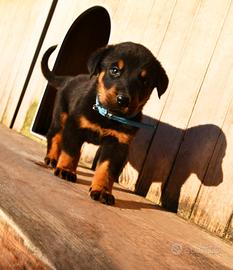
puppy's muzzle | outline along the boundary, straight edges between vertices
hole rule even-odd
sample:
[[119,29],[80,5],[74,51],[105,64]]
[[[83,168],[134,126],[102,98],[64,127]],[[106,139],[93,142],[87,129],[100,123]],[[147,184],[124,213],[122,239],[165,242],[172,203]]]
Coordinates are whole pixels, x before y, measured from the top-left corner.
[[118,95],[117,98],[117,104],[120,106],[118,107],[125,108],[129,106],[130,100],[128,96],[124,95]]

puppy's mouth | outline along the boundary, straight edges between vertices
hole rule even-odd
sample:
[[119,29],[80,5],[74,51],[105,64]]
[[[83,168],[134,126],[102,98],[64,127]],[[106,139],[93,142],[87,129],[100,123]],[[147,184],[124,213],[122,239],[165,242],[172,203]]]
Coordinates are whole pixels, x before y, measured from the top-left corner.
[[134,115],[134,113],[131,113],[129,109],[129,108],[122,109],[118,108],[108,108],[109,112],[117,116],[125,117],[128,118],[132,118]]

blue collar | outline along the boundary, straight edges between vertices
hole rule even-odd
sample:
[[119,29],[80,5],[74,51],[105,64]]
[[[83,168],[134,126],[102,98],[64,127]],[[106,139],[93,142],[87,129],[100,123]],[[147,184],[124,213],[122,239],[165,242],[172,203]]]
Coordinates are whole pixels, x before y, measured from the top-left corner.
[[93,109],[99,112],[99,114],[107,118],[118,122],[124,124],[135,127],[140,128],[155,128],[155,126],[153,125],[148,124],[134,121],[127,118],[117,116],[111,113],[105,108],[101,105],[99,101],[98,96],[96,96],[96,102],[93,106]]

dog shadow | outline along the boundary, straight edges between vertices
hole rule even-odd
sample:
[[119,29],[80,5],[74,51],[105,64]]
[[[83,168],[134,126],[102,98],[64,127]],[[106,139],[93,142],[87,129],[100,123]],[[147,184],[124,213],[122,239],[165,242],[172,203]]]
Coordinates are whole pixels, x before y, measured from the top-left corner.
[[[203,185],[208,186],[217,186],[223,182],[223,177],[222,162],[225,155],[227,144],[225,135],[218,126],[211,124],[201,125],[189,128],[184,130],[162,122],[156,122],[157,129],[154,132],[143,129],[140,130],[132,143],[130,148],[129,163],[140,173],[143,177],[136,184],[136,193],[143,196],[147,195],[152,183],[157,182],[161,182],[161,206],[173,212],[177,212],[179,204],[179,200],[182,187],[191,174],[195,174]],[[149,143],[149,148],[146,153],[146,158],[144,161],[145,153],[145,140],[149,140],[152,135],[152,143]],[[143,122],[151,122],[152,118],[145,116]]]

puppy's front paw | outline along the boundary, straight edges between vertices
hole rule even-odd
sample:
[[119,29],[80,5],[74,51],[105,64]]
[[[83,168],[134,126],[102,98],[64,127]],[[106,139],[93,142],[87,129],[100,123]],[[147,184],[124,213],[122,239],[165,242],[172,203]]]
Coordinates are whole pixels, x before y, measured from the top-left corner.
[[59,168],[57,167],[54,172],[54,175],[59,177],[65,180],[72,182],[76,182],[77,178],[76,174],[70,171],[66,170],[62,168]]
[[115,200],[114,196],[107,191],[105,190],[100,191],[96,190],[94,190],[90,189],[90,197],[94,200],[100,201],[101,203],[109,205],[113,205],[115,204]]

